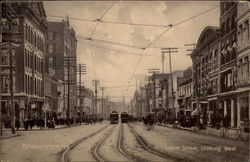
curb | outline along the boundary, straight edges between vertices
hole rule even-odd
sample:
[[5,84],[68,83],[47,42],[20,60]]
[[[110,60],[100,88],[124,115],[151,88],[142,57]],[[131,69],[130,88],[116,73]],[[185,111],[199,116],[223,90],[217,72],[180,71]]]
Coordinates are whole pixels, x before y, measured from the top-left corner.
[[14,134],[16,135],[4,136],[0,136],[0,140],[6,139],[10,138],[17,137],[21,136],[21,134]]
[[159,126],[166,127],[174,129],[177,129],[191,132],[203,135],[211,136],[219,138],[232,140],[237,141],[242,141],[237,139],[236,139],[232,137],[225,138],[220,136],[221,135],[210,133],[206,133],[201,131],[200,133],[199,131],[197,132],[191,129],[179,128],[175,128],[168,125],[164,125],[158,124]]
[[[33,129],[23,130],[25,129],[15,130],[18,131],[27,131],[25,132],[30,131],[45,131],[52,130],[63,129],[75,127],[79,126],[83,126],[83,124],[81,125],[75,125],[67,127],[67,126],[56,128],[48,128],[40,130],[41,129]],[[12,131],[10,130],[5,130],[7,129],[3,130],[4,131]]]

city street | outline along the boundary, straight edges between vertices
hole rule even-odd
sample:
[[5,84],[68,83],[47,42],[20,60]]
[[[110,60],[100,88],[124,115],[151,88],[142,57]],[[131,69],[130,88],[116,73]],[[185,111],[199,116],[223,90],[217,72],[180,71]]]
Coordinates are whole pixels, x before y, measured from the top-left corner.
[[155,125],[150,127],[139,122],[133,123],[114,124],[110,125],[109,122],[105,122],[92,125],[83,125],[64,129],[40,131],[20,131],[21,136],[0,140],[1,148],[0,159],[4,161],[14,161],[17,159],[27,161],[41,160],[48,161],[127,161],[174,161],[178,160],[189,161],[247,161],[249,157],[248,155],[249,149],[249,143],[246,143],[224,139],[218,137],[208,136],[177,129],[164,127]]
[[250,118],[250,3],[246,1],[114,1],[69,1],[3,1],[0,8],[1,17],[0,34],[1,39],[0,66],[0,162],[31,161],[71,162],[76,161],[133,161],[140,162],[169,161],[250,162],[249,152]]

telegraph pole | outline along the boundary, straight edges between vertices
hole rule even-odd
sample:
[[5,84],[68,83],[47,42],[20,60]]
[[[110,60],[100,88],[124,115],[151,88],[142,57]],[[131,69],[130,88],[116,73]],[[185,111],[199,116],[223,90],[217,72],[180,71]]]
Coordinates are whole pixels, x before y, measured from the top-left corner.
[[[1,95],[2,91],[2,86],[3,88],[2,83],[2,78],[1,80],[2,76],[2,73],[1,75],[2,71],[2,60],[1,62],[2,58],[1,55],[2,57],[2,47],[1,45],[1,49],[0,50],[1,50],[0,59],[0,88],[1,86],[0,93],[0,136],[2,136],[2,103],[1,105],[2,101],[1,99],[2,93]],[[1,30],[1,34],[2,32],[2,25],[0,26]],[[2,44],[2,40],[1,39],[1,44]]]
[[97,94],[98,92],[97,87],[99,84],[99,80],[92,80],[92,82],[95,87],[95,95],[94,99],[95,103],[94,101],[95,104],[94,109],[94,113],[97,113]]
[[172,66],[171,63],[171,54],[173,53],[177,53],[178,48],[162,48],[161,51],[162,49],[162,53],[168,53],[169,55],[169,66],[170,70],[171,84],[172,99],[173,109],[172,111],[174,111],[171,113],[175,114],[175,109],[174,105],[175,101],[174,98],[176,97],[174,97],[173,82]]
[[103,102],[103,96],[105,88],[106,87],[100,87],[100,88],[102,91],[102,117],[104,115]]
[[81,86],[82,81],[81,80],[82,74],[86,74],[86,64],[77,64],[78,68],[77,66],[77,72],[79,75],[79,94],[80,106],[79,104],[80,108],[80,123],[82,123],[83,113],[82,96],[83,98],[82,93],[82,84]]
[[66,112],[67,120],[67,125],[69,128],[70,124],[70,120],[69,122],[70,114],[70,84],[72,84],[73,80],[71,80],[70,75],[70,68],[71,70],[70,65],[72,64],[76,64],[76,57],[72,56],[65,56],[67,57],[63,57],[62,59],[65,64],[66,64],[67,70],[68,73],[66,74],[68,75],[67,78],[68,91],[67,100],[67,108]]
[[162,75],[164,72],[164,64],[165,58],[165,54],[166,53],[162,52],[161,60],[162,64]]

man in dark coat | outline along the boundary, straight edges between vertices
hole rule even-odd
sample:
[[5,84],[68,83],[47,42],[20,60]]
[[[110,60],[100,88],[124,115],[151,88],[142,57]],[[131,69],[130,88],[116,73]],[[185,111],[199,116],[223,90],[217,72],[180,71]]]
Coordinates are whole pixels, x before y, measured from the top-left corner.
[[19,118],[16,118],[15,123],[16,130],[19,130],[20,124]]

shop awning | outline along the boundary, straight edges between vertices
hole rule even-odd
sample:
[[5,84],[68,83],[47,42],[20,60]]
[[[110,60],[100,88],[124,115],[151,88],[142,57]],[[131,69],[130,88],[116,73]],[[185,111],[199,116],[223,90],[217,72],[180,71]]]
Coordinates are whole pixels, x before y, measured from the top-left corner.
[[191,115],[194,116],[198,116],[199,114],[197,107],[194,111],[192,111]]

